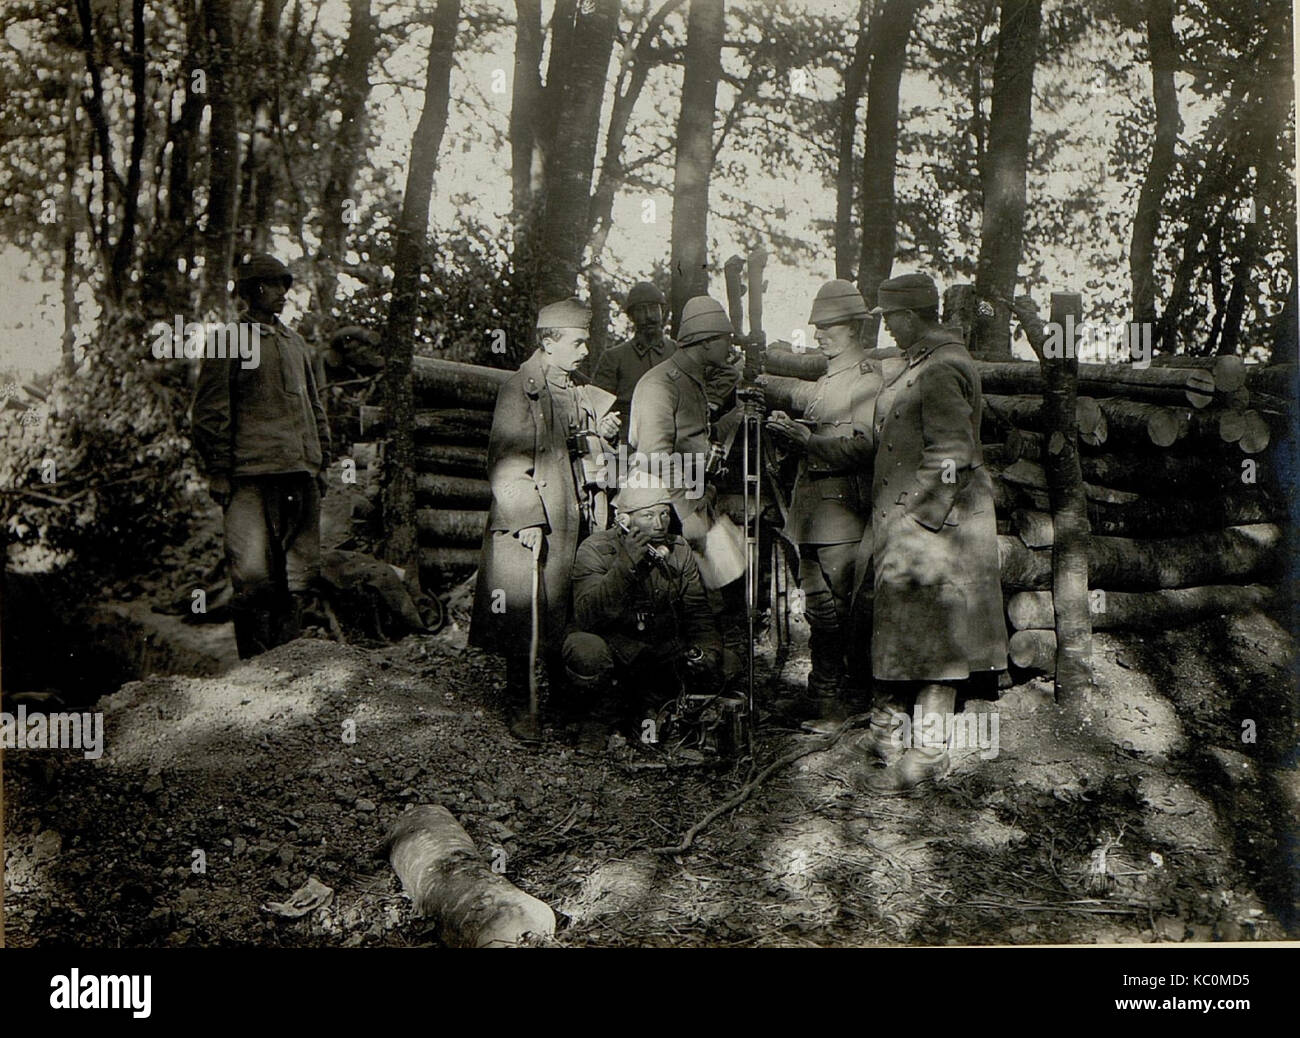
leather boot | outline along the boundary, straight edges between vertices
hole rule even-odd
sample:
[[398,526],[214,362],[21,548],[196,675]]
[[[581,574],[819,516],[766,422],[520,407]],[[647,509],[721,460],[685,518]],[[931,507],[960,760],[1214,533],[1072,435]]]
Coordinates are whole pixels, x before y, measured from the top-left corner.
[[909,733],[906,728],[907,718],[900,708],[881,706],[872,710],[869,723],[867,736],[859,745],[887,764],[895,762],[901,757],[909,741]]
[[542,742],[542,733],[539,718],[531,713],[529,699],[528,656],[512,656],[506,658],[506,716],[509,732],[519,741],[528,744],[538,744]]
[[[912,732],[912,743],[895,762],[867,777],[864,783],[867,790],[877,795],[900,795],[931,788],[949,772],[951,763],[947,740],[947,718],[954,712],[956,691],[952,686],[932,682],[924,686],[917,695],[916,704],[922,719],[920,730]],[[925,722],[925,718],[935,715],[941,718],[936,729],[934,724]]]

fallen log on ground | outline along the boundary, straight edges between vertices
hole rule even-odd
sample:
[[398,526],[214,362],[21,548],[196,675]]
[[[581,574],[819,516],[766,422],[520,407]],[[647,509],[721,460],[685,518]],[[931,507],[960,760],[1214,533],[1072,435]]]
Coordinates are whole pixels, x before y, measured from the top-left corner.
[[[1142,628],[1161,628],[1210,616],[1244,612],[1268,605],[1274,597],[1273,589],[1261,585],[1212,585],[1208,586],[1140,592],[1096,590],[1089,595],[1093,629]],[[1008,617],[1015,630],[1051,629],[1055,623],[1051,590],[1014,593],[1007,602]]]
[[418,915],[435,920],[442,940],[452,947],[516,947],[529,935],[546,938],[554,934],[556,922],[553,910],[543,902],[517,888],[483,861],[468,834],[443,806],[420,805],[405,812],[398,819],[386,842],[387,855]]

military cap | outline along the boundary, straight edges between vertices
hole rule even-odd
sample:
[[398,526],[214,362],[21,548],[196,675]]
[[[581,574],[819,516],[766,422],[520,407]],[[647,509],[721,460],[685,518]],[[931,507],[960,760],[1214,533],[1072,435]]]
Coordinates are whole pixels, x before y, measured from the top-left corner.
[[629,312],[635,306],[646,303],[667,305],[667,300],[664,294],[657,286],[650,282],[638,282],[629,290],[624,307],[625,312]]
[[536,328],[541,329],[575,328],[585,330],[589,328],[591,317],[591,310],[577,298],[569,298],[541,307],[538,312]]
[[672,505],[672,493],[656,480],[650,480],[648,485],[629,484],[620,489],[615,499],[615,506],[619,512],[626,514],[657,505]]
[[909,273],[885,280],[879,286],[877,296],[877,305],[870,313],[875,316],[899,310],[917,310],[939,306],[939,296],[936,284],[928,275],[921,273]]
[[280,260],[266,253],[256,253],[249,256],[238,265],[237,282],[262,281],[283,281],[287,287],[291,286],[294,279],[288,268]]
[[679,347],[683,347],[719,336],[730,336],[734,334],[734,328],[725,310],[720,303],[705,294],[689,299],[683,309],[677,338]]
[[850,281],[837,279],[825,283],[815,297],[808,323],[815,325],[836,323],[868,316],[868,309],[858,289]]

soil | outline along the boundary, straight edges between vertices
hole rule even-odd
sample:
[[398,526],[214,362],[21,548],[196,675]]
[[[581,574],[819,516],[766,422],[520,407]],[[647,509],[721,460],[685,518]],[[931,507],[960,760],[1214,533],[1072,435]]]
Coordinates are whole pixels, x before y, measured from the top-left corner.
[[[976,748],[956,752],[952,772],[936,790],[916,798],[874,798],[860,788],[870,766],[859,729],[771,774],[740,806],[708,824],[684,854],[655,853],[740,789],[752,769],[667,765],[661,755],[626,745],[593,756],[579,753],[554,729],[537,749],[514,742],[502,721],[503,673],[498,659],[467,648],[460,627],[371,647],[307,637],[217,674],[159,675],[127,683],[104,699],[105,753],[95,761],[73,751],[9,751],[5,756],[7,938],[11,945],[160,946],[264,944],[290,946],[426,946],[440,943],[432,922],[416,918],[380,850],[387,829],[409,804],[443,803],[514,884],[547,902],[560,914],[559,945],[865,945],[1279,940],[1299,937],[1297,717],[1290,639],[1273,619],[1256,612],[1147,636],[1095,636],[1096,693],[1079,702],[1055,703],[1049,683],[1028,679],[963,708],[999,716],[999,753],[986,760]],[[770,717],[758,730],[754,752],[759,767],[818,740]],[[329,903],[293,920],[269,911],[314,877],[333,891]],[[802,684],[807,654],[797,652],[762,684],[779,692]]]

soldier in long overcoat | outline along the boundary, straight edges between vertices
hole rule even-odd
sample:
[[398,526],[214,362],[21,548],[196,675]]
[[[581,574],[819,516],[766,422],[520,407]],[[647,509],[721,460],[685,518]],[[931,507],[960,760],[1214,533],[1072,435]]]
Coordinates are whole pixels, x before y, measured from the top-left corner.
[[484,536],[469,636],[469,644],[505,655],[508,689],[513,699],[512,733],[530,740],[538,734],[523,708],[528,688],[528,656],[532,623],[532,582],[534,565],[539,565],[539,658],[547,660],[552,674],[568,619],[572,566],[578,545],[603,515],[603,491],[595,482],[579,488],[571,447],[576,436],[597,434],[606,442],[617,437],[618,415],[609,410],[614,398],[596,387],[576,383],[572,374],[585,355],[591,312],[575,299],[540,308],[538,319],[539,348],[499,389],[488,447],[488,476],[493,495]]
[[[876,450],[872,494],[872,533],[875,576],[872,649],[874,677],[880,681],[912,683],[921,715],[952,715],[957,692],[953,684],[979,672],[1005,669],[1007,649],[992,484],[982,456],[979,435],[982,400],[979,376],[959,334],[938,325],[938,290],[928,275],[908,274],[882,282],[876,311],[907,358],[907,366],[886,382],[877,401],[875,430]],[[899,759],[868,781],[876,792],[899,792],[940,776],[948,769],[947,745],[910,746]]]
[[[870,564],[870,558],[857,559],[870,516],[875,403],[883,383],[883,360],[869,356],[863,345],[870,312],[854,284],[838,279],[824,285],[815,298],[809,320],[815,327],[818,347],[828,360],[826,373],[813,385],[798,386],[794,401],[808,424],[800,424],[780,410],[769,415],[768,426],[801,454],[784,534],[800,548],[799,584],[805,595],[804,611],[810,627],[811,668],[806,689],[821,713],[841,708],[840,696],[869,684],[869,657],[870,587],[857,597],[857,610],[850,610],[853,593]],[[889,362],[901,367],[901,357]]]

